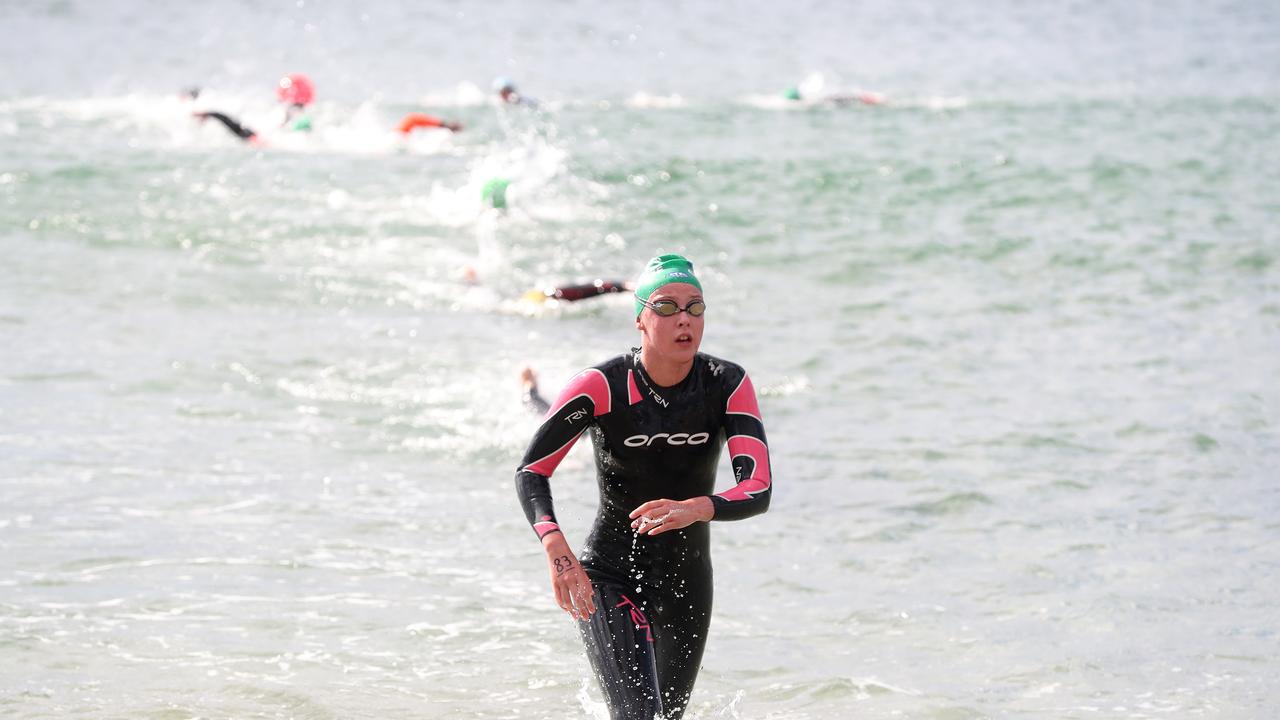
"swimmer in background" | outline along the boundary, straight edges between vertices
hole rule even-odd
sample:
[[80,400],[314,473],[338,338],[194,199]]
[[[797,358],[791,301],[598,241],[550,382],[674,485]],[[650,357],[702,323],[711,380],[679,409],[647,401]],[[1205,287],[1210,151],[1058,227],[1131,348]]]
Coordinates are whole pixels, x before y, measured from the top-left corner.
[[[310,132],[313,126],[307,111],[315,96],[314,84],[303,74],[292,74],[281,78],[277,85],[277,97],[285,105],[284,118],[280,127],[293,132]],[[455,133],[462,130],[461,123],[442,119],[422,113],[414,112],[406,115],[397,126],[397,130],[403,138],[421,128],[443,128]],[[192,114],[202,121],[211,118],[221,123],[227,130],[240,139],[253,144],[263,145],[260,135],[234,118],[224,113],[209,111],[199,111]],[[183,93],[192,100],[199,98],[200,88],[190,88]]]
[[455,133],[460,131],[464,128],[460,123],[417,112],[412,112],[405,115],[397,126],[397,130],[402,137],[407,137],[417,129],[443,128]]
[[314,86],[307,76],[300,74],[290,74],[281,78],[277,85],[277,97],[279,101],[286,104],[285,115],[281,127],[295,131],[310,131],[312,127],[311,119],[306,113],[306,108],[313,102],[315,93]]
[[212,111],[196,111],[191,114],[201,121],[212,118],[222,124],[227,130],[240,139],[251,144],[260,145],[265,144],[255,132],[224,113]]
[[[314,85],[307,76],[300,74],[290,74],[281,78],[277,84],[277,97],[286,107],[281,127],[290,131],[309,132],[312,128],[311,118],[306,114],[306,108],[313,102],[315,95]],[[258,133],[225,113],[212,111],[196,111],[191,114],[202,122],[207,119],[213,119],[219,122],[230,132],[241,140],[260,146],[265,143]],[[198,88],[193,88],[185,92],[192,100],[197,99],[200,92]]]
[[573,302],[607,294],[626,292],[635,289],[635,283],[630,281],[609,281],[597,279],[589,283],[530,290],[524,294],[523,299],[528,302],[539,303],[554,301]]
[[538,390],[536,374],[530,365],[525,365],[520,368],[519,373],[522,391],[522,404],[530,411],[539,415],[545,415],[550,408],[549,404]]
[[825,104],[837,106],[845,106],[857,103],[872,105],[880,105],[885,103],[886,99],[882,94],[868,91],[861,91],[854,93],[824,95],[813,100],[805,99],[797,86],[791,86],[784,91],[784,98],[790,101],[814,104]]
[[[211,118],[219,122],[230,132],[241,140],[255,144],[261,144],[261,140],[256,133],[225,113],[213,111],[193,111],[191,115],[202,122]],[[186,100],[197,101],[202,93],[202,88],[194,86],[183,90],[181,97]]]
[[[636,282],[629,280],[610,280],[596,279],[587,283],[564,285],[529,290],[521,298],[524,302],[537,303],[544,303],[556,301],[575,302],[605,295],[626,292],[635,290]],[[479,273],[474,266],[465,265],[458,271],[463,282],[469,285],[480,285]]]
[[522,106],[534,109],[538,108],[539,102],[534,98],[521,94],[512,80],[505,77],[497,77],[493,82],[493,89],[497,93],[499,98],[504,104]]
[[[609,294],[636,290],[636,284],[631,281],[611,281],[597,280],[592,283],[554,287],[541,290],[530,290],[522,298],[528,302],[539,303],[554,301],[573,302]],[[538,391],[536,374],[531,366],[525,365],[520,368],[520,376],[522,388],[522,404],[532,412],[543,416],[550,406]]]

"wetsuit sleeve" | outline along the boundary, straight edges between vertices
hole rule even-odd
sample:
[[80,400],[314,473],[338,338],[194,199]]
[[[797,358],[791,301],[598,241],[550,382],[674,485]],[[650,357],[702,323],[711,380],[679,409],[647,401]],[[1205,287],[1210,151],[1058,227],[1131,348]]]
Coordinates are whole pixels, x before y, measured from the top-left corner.
[[226,114],[219,112],[199,112],[194,115],[202,119],[211,118],[224,125],[228,131],[243,140],[250,140],[255,137],[256,133],[238,122]]
[[736,482],[735,487],[711,497],[715,508],[714,520],[739,520],[763,513],[768,509],[771,497],[771,472],[767,442],[755,392],[749,377],[744,373],[740,381],[727,400],[724,424],[730,456]]
[[607,380],[600,370],[591,368],[572,378],[552,406],[533,438],[516,473],[515,480],[517,494],[527,519],[540,539],[550,533],[560,531],[555,516],[549,481],[550,477],[582,433],[591,425],[595,418],[610,412],[611,402]]

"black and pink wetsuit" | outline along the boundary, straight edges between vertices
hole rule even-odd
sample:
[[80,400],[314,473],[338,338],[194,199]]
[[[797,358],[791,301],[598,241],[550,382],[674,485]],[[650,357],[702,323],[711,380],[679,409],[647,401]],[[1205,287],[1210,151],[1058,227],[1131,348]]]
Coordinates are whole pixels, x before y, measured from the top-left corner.
[[[580,559],[595,589],[597,613],[580,625],[588,655],[605,691],[614,719],[680,718],[688,702],[699,667],[712,609],[712,569],[709,550],[709,523],[699,523],[655,536],[638,536],[631,528],[630,511],[647,501],[711,496],[717,520],[738,520],[764,512],[770,504],[771,482],[768,448],[753,385],[741,366],[699,353],[688,376],[674,387],[658,387],[643,370],[638,349],[575,375],[559,395],[535,435],[515,477],[522,508],[539,538],[558,530],[548,479],[583,431],[591,430],[600,495],[600,507]],[[727,443],[737,484],[724,492],[713,494],[721,446]]]

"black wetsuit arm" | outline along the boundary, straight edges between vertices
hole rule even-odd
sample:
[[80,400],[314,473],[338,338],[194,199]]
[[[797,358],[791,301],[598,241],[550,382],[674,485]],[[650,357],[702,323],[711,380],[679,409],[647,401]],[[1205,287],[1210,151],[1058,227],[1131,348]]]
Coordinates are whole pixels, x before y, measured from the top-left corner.
[[522,470],[517,472],[515,479],[517,494],[526,517],[531,526],[540,539],[549,534],[560,530],[555,518],[554,505],[548,478],[538,473]]
[[754,389],[748,376],[744,374],[727,401],[724,427],[736,483],[734,487],[711,497],[715,510],[714,520],[739,520],[763,513],[769,508],[772,484],[768,445]]
[[249,140],[256,136],[256,133],[229,116],[220,112],[199,112],[194,114],[202,119],[209,118],[213,118],[222,124],[233,134],[243,140]]
[[559,530],[554,511],[549,479],[558,465],[580,436],[594,421],[595,416],[608,412],[610,402],[607,381],[598,370],[590,369],[574,377],[562,391],[528,446],[515,477],[516,491],[527,519],[539,538]]

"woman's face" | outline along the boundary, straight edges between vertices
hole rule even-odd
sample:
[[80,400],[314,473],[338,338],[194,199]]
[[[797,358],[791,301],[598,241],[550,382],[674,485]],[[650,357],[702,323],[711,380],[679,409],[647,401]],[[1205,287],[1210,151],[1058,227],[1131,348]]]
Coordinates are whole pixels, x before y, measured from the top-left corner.
[[683,310],[694,300],[702,300],[702,293],[697,287],[684,283],[670,283],[659,288],[647,299],[651,304],[663,299],[674,301],[681,310],[668,317],[661,316],[646,306],[637,319],[636,324],[642,335],[644,346],[661,357],[676,362],[691,362],[699,349],[704,329],[705,316],[693,316]]

